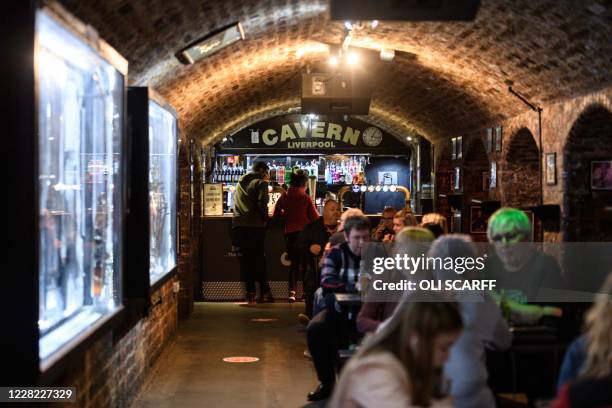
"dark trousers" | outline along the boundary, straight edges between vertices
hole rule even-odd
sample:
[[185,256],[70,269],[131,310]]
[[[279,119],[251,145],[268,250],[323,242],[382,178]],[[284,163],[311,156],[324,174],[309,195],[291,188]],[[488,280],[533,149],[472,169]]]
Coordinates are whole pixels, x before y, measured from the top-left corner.
[[348,323],[344,317],[331,308],[322,311],[313,317],[307,329],[307,340],[308,346],[320,383],[327,387],[332,387],[335,383],[336,367],[338,364],[338,349],[348,347]]
[[318,258],[310,256],[305,264],[303,283],[305,306],[305,313],[309,318],[313,318],[313,311],[314,295],[316,291],[320,284],[319,278],[318,263]]
[[289,291],[296,291],[297,280],[302,280],[301,275],[302,270],[301,265],[301,257],[298,249],[296,244],[298,236],[300,232],[296,231],[285,235],[286,249],[291,263],[289,275]]
[[237,227],[233,229],[235,245],[239,247],[241,255],[240,258],[240,269],[241,279],[246,282],[246,289],[247,293],[256,293],[255,281],[257,280],[260,284],[261,294],[266,294],[270,292],[267,276],[264,247],[265,239],[265,228],[241,227]]

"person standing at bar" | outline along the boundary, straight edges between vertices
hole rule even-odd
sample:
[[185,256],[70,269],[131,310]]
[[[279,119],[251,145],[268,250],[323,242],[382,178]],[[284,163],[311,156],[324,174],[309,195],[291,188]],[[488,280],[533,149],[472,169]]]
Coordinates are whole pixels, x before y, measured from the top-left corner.
[[381,242],[386,235],[394,235],[393,226],[393,221],[394,217],[397,211],[394,207],[388,207],[383,210],[381,218],[379,223],[376,228],[372,232],[371,237],[371,241]]
[[289,277],[289,302],[296,302],[296,289],[297,281],[300,279],[301,263],[302,258],[296,243],[298,236],[306,225],[317,220],[319,215],[310,196],[306,194],[306,185],[308,178],[306,174],[302,171],[297,171],[291,174],[290,185],[287,193],[282,195],[276,204],[274,212],[274,217],[285,216],[285,239],[287,252],[291,263]]
[[240,271],[242,279],[246,282],[247,299],[248,303],[254,303],[256,295],[255,280],[259,281],[261,294],[259,302],[273,302],[267,278],[264,247],[266,226],[268,218],[268,206],[269,196],[267,179],[269,168],[264,162],[254,162],[252,171],[242,176],[239,181],[235,191],[232,225],[232,231],[235,245],[240,248]]

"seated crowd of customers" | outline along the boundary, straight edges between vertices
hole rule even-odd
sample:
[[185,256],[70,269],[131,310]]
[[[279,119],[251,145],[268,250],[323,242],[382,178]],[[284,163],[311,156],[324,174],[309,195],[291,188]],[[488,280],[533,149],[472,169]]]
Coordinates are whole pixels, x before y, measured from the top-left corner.
[[[512,335],[507,321],[533,323],[544,317],[561,317],[561,307],[548,306],[529,301],[533,293],[526,295],[523,302],[505,298],[496,292],[444,291],[409,291],[387,298],[366,298],[354,320],[336,302],[336,293],[358,293],[362,281],[360,273],[372,272],[367,260],[373,256],[420,255],[424,250],[430,257],[477,257],[478,250],[469,235],[449,234],[445,217],[437,213],[425,214],[419,223],[409,207],[398,211],[390,207],[384,210],[379,224],[372,229],[369,220],[359,209],[350,209],[341,214],[337,201],[329,200],[324,204],[323,215],[306,225],[301,232],[290,238],[296,252],[302,254],[305,312],[298,317],[307,327],[307,356],[311,357],[320,384],[307,396],[309,401],[327,400],[330,407],[493,407],[500,403],[488,385],[487,350],[507,350],[512,345]],[[612,274],[586,316],[584,333],[569,348],[562,365],[557,398],[550,405],[555,408],[612,406]],[[528,255],[523,263],[513,266],[500,244],[508,245],[508,236],[517,242],[527,242],[532,238],[528,217],[520,210],[503,207],[491,216],[487,236],[500,255],[490,257],[498,270],[515,271],[513,278],[526,274],[529,286],[535,282],[547,284],[561,275],[545,254]],[[458,274],[451,270],[435,267],[408,279],[469,280],[479,278],[471,273]],[[341,364],[339,350],[357,348],[346,364]],[[389,279],[406,279],[400,271],[390,271]]]

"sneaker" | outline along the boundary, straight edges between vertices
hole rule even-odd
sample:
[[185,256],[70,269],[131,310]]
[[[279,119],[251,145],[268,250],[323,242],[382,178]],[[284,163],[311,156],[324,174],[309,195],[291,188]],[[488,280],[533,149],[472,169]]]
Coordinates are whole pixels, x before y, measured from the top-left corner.
[[293,303],[296,302],[296,292],[294,291],[290,291],[288,299],[289,303]]
[[299,313],[297,317],[298,321],[304,326],[306,326],[309,324],[310,320],[310,318],[306,315],[302,313]]
[[304,350],[303,354],[305,358],[312,359],[312,357],[309,351],[310,350]]

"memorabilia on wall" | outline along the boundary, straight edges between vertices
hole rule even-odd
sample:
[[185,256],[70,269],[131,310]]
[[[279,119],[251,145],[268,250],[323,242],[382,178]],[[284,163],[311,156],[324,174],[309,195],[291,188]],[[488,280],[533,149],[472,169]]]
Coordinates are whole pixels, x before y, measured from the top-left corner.
[[489,191],[490,177],[490,172],[488,171],[483,171],[482,174],[482,191]]
[[456,155],[457,159],[463,158],[462,157],[462,136],[460,136],[456,138]]
[[557,181],[556,176],[556,153],[546,153],[546,181],[547,185],[556,185]]
[[485,142],[486,151],[487,153],[491,153],[493,148],[493,128],[487,128],[486,131],[486,144]]
[[461,180],[461,168],[457,166],[456,168],[455,166],[452,176],[452,181],[451,179],[452,185],[452,189],[455,191],[461,191],[462,187]]
[[[149,112],[149,206],[150,228],[150,281],[153,282],[172,270],[176,265],[177,259],[176,236],[176,226],[177,210],[176,205],[177,183],[177,151],[178,129],[177,120],[173,113],[153,100],[149,100],[148,106]],[[192,211],[195,200],[192,199]]]
[[495,129],[495,138],[494,136],[495,144],[495,151],[499,153],[502,149],[502,127],[498,125]]
[[125,199],[124,192],[124,116],[125,80],[128,62],[114,52],[105,54],[103,47],[98,51],[90,46],[89,39],[85,38],[62,17],[47,9],[41,9],[36,12],[36,43],[35,47],[38,114],[38,147],[39,265],[39,319],[36,326],[40,332],[39,355],[42,362],[104,318],[116,312],[123,301],[121,294]]
[[475,234],[482,234],[486,233],[487,229],[487,218],[480,206],[470,206],[470,233]]
[[490,175],[489,188],[496,188],[497,174],[497,165],[495,161],[492,161],[490,165]]
[[457,147],[457,138],[452,138],[451,141],[451,159],[457,159],[457,155],[456,151]]
[[612,190],[612,160],[598,160],[591,162],[591,189],[596,190]]

